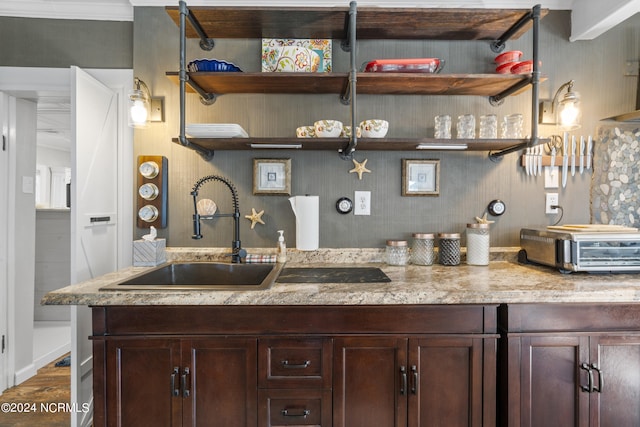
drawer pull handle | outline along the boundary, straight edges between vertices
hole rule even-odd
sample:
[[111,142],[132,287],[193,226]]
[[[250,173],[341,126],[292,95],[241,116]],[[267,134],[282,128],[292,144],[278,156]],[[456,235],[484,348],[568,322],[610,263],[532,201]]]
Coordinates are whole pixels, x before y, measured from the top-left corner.
[[593,378],[593,373],[591,368],[588,364],[584,363],[583,362],[580,366],[581,370],[586,370],[588,373],[588,384],[587,386],[581,385],[581,390],[584,392],[592,393],[594,391]]
[[175,366],[171,375],[171,383],[170,381],[171,395],[177,398],[180,394],[180,390],[176,388],[175,389],[176,378],[178,374],[179,376],[179,368]]
[[282,416],[287,417],[305,418],[310,414],[310,410],[306,409],[305,409],[300,413],[289,413],[288,409],[283,409],[281,412]]
[[189,375],[190,371],[188,367],[184,367],[183,373],[181,377],[181,382],[183,393],[183,398],[188,398],[190,395],[190,391],[188,387],[187,386],[187,376]]
[[599,393],[602,393],[604,382],[603,373],[596,363],[592,363],[590,367],[598,373],[598,380],[599,384],[598,387],[593,386],[593,390]]
[[411,393],[415,395],[416,393],[417,395],[418,379],[418,374],[416,365],[412,365],[411,367],[412,377]]
[[401,384],[400,391],[400,395],[405,395],[407,388],[407,374],[405,365],[400,367]]
[[311,365],[311,361],[310,360],[306,360],[301,364],[292,364],[287,360],[282,360],[281,363],[283,367],[290,369],[303,369],[307,368]]

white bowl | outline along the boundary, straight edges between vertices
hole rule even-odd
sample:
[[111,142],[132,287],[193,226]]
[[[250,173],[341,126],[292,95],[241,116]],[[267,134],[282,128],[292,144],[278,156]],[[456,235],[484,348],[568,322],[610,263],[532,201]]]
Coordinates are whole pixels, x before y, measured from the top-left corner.
[[266,48],[262,51],[262,71],[271,72],[314,72],[318,71],[321,59],[318,53],[313,50],[302,47],[294,46],[277,46]]
[[299,138],[311,138],[315,137],[315,126],[301,126],[296,129],[296,136]]
[[362,134],[363,138],[383,138],[387,134],[389,125],[388,121],[379,119],[370,119],[361,122],[360,127]]
[[[340,136],[349,138],[353,135],[352,134],[351,126],[344,126]],[[356,134],[359,139],[361,136],[361,130],[358,126],[356,129]]]
[[343,128],[342,122],[335,120],[321,120],[314,123],[316,137],[323,138],[334,138],[340,136]]

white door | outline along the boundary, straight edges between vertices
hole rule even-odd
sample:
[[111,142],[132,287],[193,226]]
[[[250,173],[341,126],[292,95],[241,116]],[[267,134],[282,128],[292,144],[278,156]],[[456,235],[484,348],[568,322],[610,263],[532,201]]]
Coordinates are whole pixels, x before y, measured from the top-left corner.
[[0,145],[0,395],[8,386],[7,367],[8,359],[6,347],[8,334],[7,331],[8,320],[7,293],[7,284],[8,268],[7,264],[8,248],[8,198],[9,176],[9,164],[8,141],[9,134],[8,119],[8,96],[0,92],[0,132],[1,138]]
[[[79,68],[71,67],[71,96],[72,168],[71,193],[71,282],[75,283],[117,270],[118,266],[118,148],[120,144],[118,128],[118,94]],[[84,409],[91,407],[92,391],[92,346],[88,338],[91,334],[91,319],[90,308],[83,306],[73,306],[71,311],[72,321],[72,392],[71,401]],[[89,425],[92,413],[80,411],[72,415],[72,425],[80,426]]]

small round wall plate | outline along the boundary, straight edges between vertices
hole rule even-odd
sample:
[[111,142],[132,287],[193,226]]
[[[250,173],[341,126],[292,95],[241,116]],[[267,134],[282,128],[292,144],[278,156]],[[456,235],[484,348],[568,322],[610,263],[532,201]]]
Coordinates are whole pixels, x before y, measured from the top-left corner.
[[153,200],[157,197],[159,193],[159,189],[158,188],[155,184],[151,183],[146,183],[139,187],[138,192],[140,196],[141,197],[146,200]]
[[506,210],[506,206],[504,202],[498,199],[491,201],[488,206],[488,211],[491,215],[495,216],[499,216],[503,214]]
[[153,222],[157,219],[159,214],[158,210],[155,206],[151,205],[145,205],[139,210],[138,214],[139,218],[146,222],[150,222],[149,223]]
[[154,178],[158,175],[159,171],[159,167],[157,163],[153,161],[147,161],[140,164],[139,169],[139,173],[144,177],[148,179]]
[[336,203],[336,208],[339,213],[343,214],[347,214],[351,212],[353,208],[353,204],[352,200],[346,197],[341,197],[343,198],[338,199]]

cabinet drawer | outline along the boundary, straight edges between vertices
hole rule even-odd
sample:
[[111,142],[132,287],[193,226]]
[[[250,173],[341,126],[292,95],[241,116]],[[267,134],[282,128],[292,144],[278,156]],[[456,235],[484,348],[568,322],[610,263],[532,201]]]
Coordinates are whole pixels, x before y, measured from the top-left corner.
[[307,390],[303,391],[286,389],[259,389],[258,422],[259,427],[294,426],[315,426],[330,427],[332,416],[332,397],[331,390]]
[[258,346],[259,382],[259,388],[331,388],[331,376],[332,344],[330,339],[309,339],[305,338],[295,339],[287,339],[275,338],[273,339],[261,339]]

